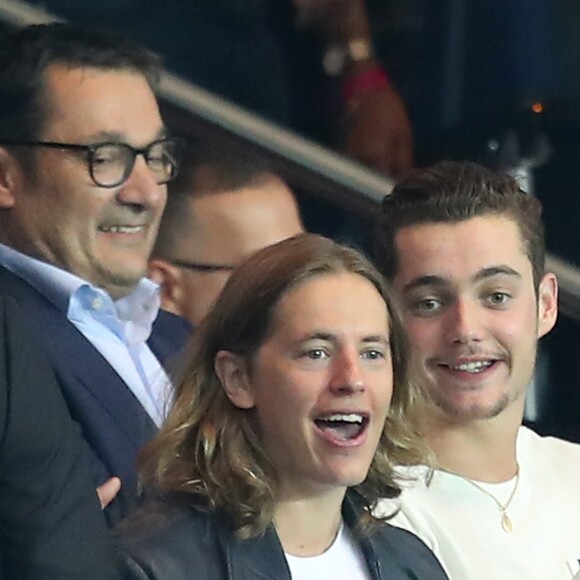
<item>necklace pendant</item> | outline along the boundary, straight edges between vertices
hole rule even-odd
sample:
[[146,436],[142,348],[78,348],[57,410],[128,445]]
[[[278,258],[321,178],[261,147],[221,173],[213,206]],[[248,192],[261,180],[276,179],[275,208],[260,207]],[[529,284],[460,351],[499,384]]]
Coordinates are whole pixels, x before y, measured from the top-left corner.
[[501,526],[503,530],[507,533],[511,533],[513,529],[512,521],[506,512],[502,512],[501,522]]

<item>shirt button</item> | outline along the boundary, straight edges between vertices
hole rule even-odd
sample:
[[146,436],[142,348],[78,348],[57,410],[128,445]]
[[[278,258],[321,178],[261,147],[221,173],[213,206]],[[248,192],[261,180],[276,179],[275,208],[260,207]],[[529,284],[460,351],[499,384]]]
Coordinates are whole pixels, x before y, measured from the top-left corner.
[[92,301],[92,306],[95,310],[99,310],[103,307],[104,303],[103,299],[100,297],[95,297]]

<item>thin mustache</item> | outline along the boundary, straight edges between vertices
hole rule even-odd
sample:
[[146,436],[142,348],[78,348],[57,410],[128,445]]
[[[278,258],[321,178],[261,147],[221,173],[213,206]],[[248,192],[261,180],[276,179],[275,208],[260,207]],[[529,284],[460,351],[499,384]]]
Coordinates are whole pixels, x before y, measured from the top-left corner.
[[113,214],[106,214],[99,220],[99,224],[101,227],[120,226],[132,226],[136,227],[148,225],[154,221],[155,215],[151,210],[143,209],[139,212],[131,211],[117,212]]
[[479,360],[483,359],[490,360],[503,360],[506,358],[506,354],[502,352],[484,350],[477,348],[463,348],[460,350],[456,350],[431,358],[431,360],[436,362],[455,361],[459,359],[469,359],[473,360],[477,359]]

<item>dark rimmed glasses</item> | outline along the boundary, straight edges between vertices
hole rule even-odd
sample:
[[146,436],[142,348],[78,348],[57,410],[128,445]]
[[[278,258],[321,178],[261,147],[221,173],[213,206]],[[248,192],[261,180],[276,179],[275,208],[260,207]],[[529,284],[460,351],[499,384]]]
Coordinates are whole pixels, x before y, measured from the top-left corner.
[[228,264],[218,264],[202,262],[193,262],[178,260],[167,260],[176,266],[201,272],[209,273],[214,272],[230,272],[234,270],[236,266]]
[[90,177],[96,185],[105,188],[112,188],[120,186],[128,179],[132,172],[138,155],[142,155],[157,184],[161,185],[167,183],[177,175],[183,144],[182,140],[173,138],[166,138],[157,140],[142,148],[136,148],[126,143],[106,142],[85,145],[45,141],[21,141],[1,140],[0,145],[24,147],[43,147],[81,152],[86,156]]

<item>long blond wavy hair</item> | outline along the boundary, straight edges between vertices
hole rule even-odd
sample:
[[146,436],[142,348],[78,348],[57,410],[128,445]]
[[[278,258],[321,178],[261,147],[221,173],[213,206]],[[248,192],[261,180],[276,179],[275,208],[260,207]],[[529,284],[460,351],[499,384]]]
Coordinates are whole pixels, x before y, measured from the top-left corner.
[[394,466],[422,463],[426,452],[412,420],[412,409],[421,395],[416,381],[411,380],[409,347],[401,321],[394,309],[385,280],[368,260],[358,252],[318,235],[302,234],[261,250],[238,268],[229,279],[215,306],[195,336],[186,362],[176,383],[174,404],[167,420],[155,439],[144,449],[140,457],[140,475],[143,483],[162,495],[177,495],[196,504],[201,500],[208,508],[229,516],[241,538],[260,534],[271,524],[277,499],[277,480],[272,464],[262,446],[255,411],[236,407],[228,398],[214,368],[216,353],[225,350],[242,356],[249,362],[268,337],[276,309],[282,297],[294,287],[313,278],[347,272],[359,275],[371,282],[384,300],[388,310],[394,382],[391,406],[376,452],[365,480],[354,488],[370,512],[380,497],[394,498],[401,492],[394,475]]

